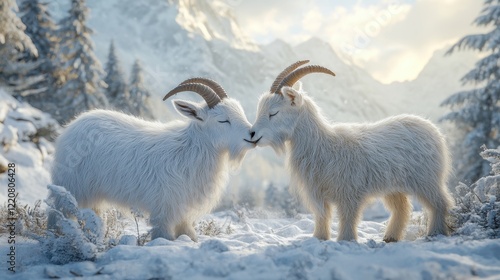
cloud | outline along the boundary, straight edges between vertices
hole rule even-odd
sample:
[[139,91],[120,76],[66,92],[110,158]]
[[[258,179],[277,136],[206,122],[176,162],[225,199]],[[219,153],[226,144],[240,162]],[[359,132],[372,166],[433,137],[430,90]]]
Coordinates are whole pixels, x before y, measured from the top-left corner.
[[313,7],[303,15],[302,23],[303,30],[309,33],[314,34],[318,33],[323,26],[324,18],[323,14],[322,13],[318,7]]
[[398,2],[385,0],[355,1],[342,0],[338,1],[318,0],[296,1],[277,0],[273,1],[256,0],[254,1],[242,1],[239,5],[234,7],[236,15],[243,29],[259,43],[267,43],[278,38],[293,44],[297,44],[313,36],[321,38],[331,44],[343,58],[348,59],[369,72],[377,79],[383,82],[397,81],[415,78],[429,59],[434,51],[450,45],[465,35],[485,31],[471,26],[472,21],[478,16],[482,6],[481,0],[446,0],[436,1],[430,0],[402,1]]
[[294,1],[278,0],[272,1],[257,0],[253,1],[243,1],[238,5],[233,7],[237,19],[242,28],[250,37],[255,39],[258,43],[265,44],[279,38],[289,42],[298,39],[290,39],[303,34],[301,26],[301,19],[303,15],[302,11],[308,10],[313,1]]
[[[481,10],[481,2],[473,0],[449,0],[443,1],[419,0],[407,11],[403,19],[394,24],[390,24],[381,29],[379,34],[371,39],[370,45],[366,49],[359,52],[354,59],[357,63],[371,73],[376,78],[384,82],[411,79],[415,78],[436,50],[449,46],[468,34],[485,31],[471,25],[471,23]],[[371,56],[375,50],[380,56]]]

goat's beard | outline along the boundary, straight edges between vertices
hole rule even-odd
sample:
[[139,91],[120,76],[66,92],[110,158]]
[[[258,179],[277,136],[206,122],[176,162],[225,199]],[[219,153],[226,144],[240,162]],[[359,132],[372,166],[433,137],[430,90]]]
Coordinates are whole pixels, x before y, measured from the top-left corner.
[[249,148],[244,147],[240,147],[236,148],[237,147],[233,147],[228,150],[229,161],[229,166],[231,171],[238,171],[241,166],[241,164]]
[[287,139],[286,135],[283,133],[278,133],[280,134],[276,134],[274,138],[270,141],[270,145],[276,153],[277,154],[281,156],[281,155],[285,154],[287,146],[286,143],[287,143],[286,139]]

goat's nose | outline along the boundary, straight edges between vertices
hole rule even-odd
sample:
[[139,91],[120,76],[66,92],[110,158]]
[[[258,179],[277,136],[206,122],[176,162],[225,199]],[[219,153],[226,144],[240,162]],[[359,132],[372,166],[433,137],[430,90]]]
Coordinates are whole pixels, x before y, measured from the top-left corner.
[[255,134],[254,130],[253,132],[252,130],[250,133],[251,138],[253,138]]

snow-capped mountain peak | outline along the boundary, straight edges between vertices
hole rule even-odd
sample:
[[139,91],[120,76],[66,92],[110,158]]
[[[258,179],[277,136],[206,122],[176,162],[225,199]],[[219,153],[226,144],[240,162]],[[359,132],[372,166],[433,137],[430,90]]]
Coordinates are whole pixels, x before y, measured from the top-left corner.
[[228,43],[233,47],[237,49],[252,50],[257,50],[258,48],[244,33],[239,26],[230,8],[223,2],[216,0],[207,1],[201,0],[176,0],[172,2],[178,7],[178,13],[176,19],[177,23],[184,27],[187,31],[199,34],[206,40],[210,41],[216,39],[224,41]]

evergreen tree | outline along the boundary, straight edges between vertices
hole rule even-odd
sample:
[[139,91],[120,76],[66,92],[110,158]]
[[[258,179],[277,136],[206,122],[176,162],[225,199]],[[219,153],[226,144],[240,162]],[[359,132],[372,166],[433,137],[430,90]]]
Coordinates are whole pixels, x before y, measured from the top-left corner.
[[26,26],[25,32],[32,40],[38,51],[38,56],[36,57],[25,51],[25,60],[29,62],[37,62],[35,68],[27,74],[30,79],[41,75],[45,78],[29,86],[29,90],[25,90],[22,94],[29,103],[35,107],[45,111],[44,105],[51,97],[50,95],[53,91],[53,86],[55,79],[55,69],[53,63],[55,56],[55,49],[59,41],[56,35],[57,27],[48,11],[46,3],[42,3],[38,0],[24,0],[20,6],[21,20]]
[[131,82],[129,88],[130,95],[130,99],[132,102],[131,110],[132,109],[131,113],[137,116],[140,116],[147,119],[154,119],[154,116],[152,112],[152,108],[150,102],[150,97],[151,95],[148,89],[145,87],[144,82],[142,66],[138,60],[136,60],[133,66],[131,74]]
[[490,173],[490,166],[479,157],[480,146],[484,144],[490,147],[498,147],[500,143],[499,129],[500,125],[500,110],[499,106],[500,94],[500,45],[498,39],[500,35],[500,0],[486,0],[480,16],[475,19],[474,24],[493,29],[487,33],[470,35],[466,36],[460,40],[449,50],[448,54],[461,49],[472,49],[487,52],[487,56],[477,62],[475,67],[462,78],[462,83],[475,85],[475,89],[458,92],[446,99],[441,106],[450,106],[452,111],[441,119],[453,122],[463,134],[459,144],[461,150],[457,159],[455,168],[458,179],[467,183],[471,183]]
[[108,60],[105,68],[106,74],[105,81],[108,86],[106,90],[106,95],[111,106],[115,108],[123,111],[127,113],[132,113],[133,110],[129,107],[133,106],[131,101],[127,86],[124,80],[123,73],[120,62],[116,54],[115,46],[113,40],[110,45]]
[[[25,0],[21,2],[20,9],[21,19],[26,27],[25,33],[29,36],[36,47],[38,51],[38,57],[31,57],[35,59],[46,58],[52,58],[55,53],[55,46],[59,40],[56,35],[57,27],[53,20],[51,15],[47,10],[48,3],[41,3],[40,0]],[[46,71],[50,71],[50,67],[43,68],[41,69]]]
[[21,62],[21,55],[23,51],[27,51],[34,56],[38,55],[37,50],[31,39],[26,35],[24,31],[26,27],[21,20],[15,13],[18,9],[17,4],[15,0],[2,0],[0,3],[0,83],[7,85],[14,86],[18,85],[17,79],[18,75],[27,73],[32,69],[32,65]]
[[53,105],[55,107],[50,111],[59,122],[64,122],[69,120],[79,113],[90,109],[107,107],[108,102],[103,90],[107,84],[101,79],[104,73],[100,63],[93,51],[93,44],[90,36],[93,32],[86,24],[89,11],[85,4],[85,0],[72,0],[72,6],[69,11],[69,15],[60,22],[60,28],[58,34],[61,40],[58,50],[58,55],[57,62],[61,72],[59,78],[59,86],[55,96],[56,100]]

